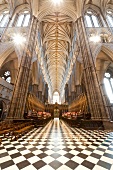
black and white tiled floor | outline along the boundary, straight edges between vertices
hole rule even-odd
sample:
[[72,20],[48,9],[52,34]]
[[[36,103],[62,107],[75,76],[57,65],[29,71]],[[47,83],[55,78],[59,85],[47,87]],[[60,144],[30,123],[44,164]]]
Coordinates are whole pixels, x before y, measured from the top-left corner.
[[10,141],[10,139],[3,139],[2,144],[0,147],[0,166],[1,170],[75,170],[73,169],[80,170],[113,170],[113,133],[108,131],[87,130],[75,128],[70,128],[63,123],[63,122],[58,119],[54,119],[54,121],[52,121],[43,128],[35,128],[17,141]]

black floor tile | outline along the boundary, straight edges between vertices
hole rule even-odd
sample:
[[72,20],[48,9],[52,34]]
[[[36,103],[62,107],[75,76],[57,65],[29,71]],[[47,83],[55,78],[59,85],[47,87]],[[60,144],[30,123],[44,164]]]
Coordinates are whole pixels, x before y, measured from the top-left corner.
[[41,168],[47,164],[43,161],[41,160],[33,164],[33,165],[37,170]]
[[17,166],[20,170],[21,169],[26,167],[31,164],[26,160],[23,161],[17,164]]
[[15,158],[21,156],[20,152],[10,155],[13,160]]
[[5,163],[1,163],[0,165],[1,169],[4,169],[13,165],[14,165],[14,164],[13,160],[9,160],[8,162],[7,159]]
[[86,160],[82,162],[82,165],[90,169],[94,169],[92,168],[96,165]]
[[33,153],[29,153],[23,156],[27,159],[34,156],[34,154]]
[[68,153],[64,155],[66,157],[70,159],[76,155],[70,154],[72,153]]
[[78,148],[73,149],[80,152],[84,149],[79,148]]
[[104,152],[105,152],[106,149],[101,148],[97,148],[97,150]]
[[108,163],[103,161],[99,160],[97,164],[100,166],[101,166],[109,170],[110,170],[111,166],[112,165]]
[[82,153],[80,153],[76,156],[82,157],[81,158],[85,159],[89,156]]
[[68,148],[64,148],[63,150],[68,152],[72,150]]
[[72,169],[78,168],[77,167],[79,164],[71,160],[69,160],[65,165]]
[[46,147],[45,147],[40,150],[44,152],[48,150]]
[[18,148],[18,151],[23,151],[27,149],[24,147],[20,148]]
[[49,164],[53,169],[55,169],[59,168],[62,164],[62,163],[56,160],[52,162]]
[[0,158],[10,155],[6,152],[5,153],[1,153],[0,156]]
[[37,150],[37,148],[35,147],[28,149],[32,152]]
[[95,153],[91,153],[93,154],[89,155],[95,158],[100,159],[101,157],[102,156]]
[[104,156],[105,156],[109,158],[113,159],[113,155],[112,154],[104,153],[103,157]]
[[85,149],[91,152],[95,151],[93,150],[95,149],[89,148]]
[[48,156],[47,154],[43,153],[42,153],[37,156],[41,159]]
[[11,147],[6,149],[8,150],[6,151],[10,151],[15,149],[15,147]]

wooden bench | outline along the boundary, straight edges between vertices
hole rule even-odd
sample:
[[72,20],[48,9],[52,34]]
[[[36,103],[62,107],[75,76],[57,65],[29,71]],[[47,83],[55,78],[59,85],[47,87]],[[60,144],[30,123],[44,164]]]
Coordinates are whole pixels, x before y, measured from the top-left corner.
[[23,134],[24,130],[25,132],[31,129],[31,127],[34,127],[34,125],[32,125],[28,122],[24,123],[22,123],[18,122],[20,123],[8,124],[4,124],[6,123],[0,124],[0,145],[2,141],[3,136],[4,137],[9,137],[10,135],[12,140],[13,136],[18,136],[19,132],[21,134]]
[[[11,125],[2,126],[1,124],[0,129],[0,136],[6,137],[6,135],[10,133],[11,128],[13,128],[13,126]],[[2,137],[0,137],[0,145],[2,141]]]
[[21,128],[17,130],[14,130],[11,137],[11,140],[15,139],[16,140],[23,135],[29,131],[35,126],[33,125],[29,125],[24,127],[21,126]]

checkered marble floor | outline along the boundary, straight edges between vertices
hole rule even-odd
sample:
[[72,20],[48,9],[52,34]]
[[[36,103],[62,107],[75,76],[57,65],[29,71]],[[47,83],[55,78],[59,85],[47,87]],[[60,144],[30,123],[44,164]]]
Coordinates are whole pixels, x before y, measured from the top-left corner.
[[59,121],[59,119],[55,119],[48,123],[44,128],[35,128],[31,131],[16,141],[12,141],[12,142],[8,139],[4,138],[0,147],[0,166],[1,170],[75,170],[73,169],[80,170],[113,170],[113,133],[109,131],[95,130],[94,131],[68,127],[63,121]]

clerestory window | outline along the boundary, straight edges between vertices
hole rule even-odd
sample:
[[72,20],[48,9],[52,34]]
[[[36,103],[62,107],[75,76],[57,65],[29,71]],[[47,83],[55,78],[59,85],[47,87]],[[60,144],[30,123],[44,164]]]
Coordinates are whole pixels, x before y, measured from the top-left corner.
[[26,11],[19,13],[17,19],[16,26],[19,27],[25,27],[29,26],[30,19],[30,15],[29,11]]
[[0,27],[5,27],[9,19],[9,11],[6,10],[6,11],[1,12],[0,15]]
[[9,83],[11,83],[11,76],[10,71],[5,71],[3,75],[1,77],[6,81]]
[[85,18],[87,27],[100,27],[100,24],[98,19],[98,15],[93,12],[90,10],[88,10],[85,15]]
[[60,97],[58,92],[56,92],[58,91],[54,92],[53,97],[53,103],[54,105],[57,101],[58,104],[60,104]]
[[109,10],[107,11],[107,15],[106,15],[108,23],[110,27],[113,27],[113,12]]
[[110,73],[106,72],[104,78],[104,83],[106,92],[110,101],[110,103],[113,103],[113,79]]

